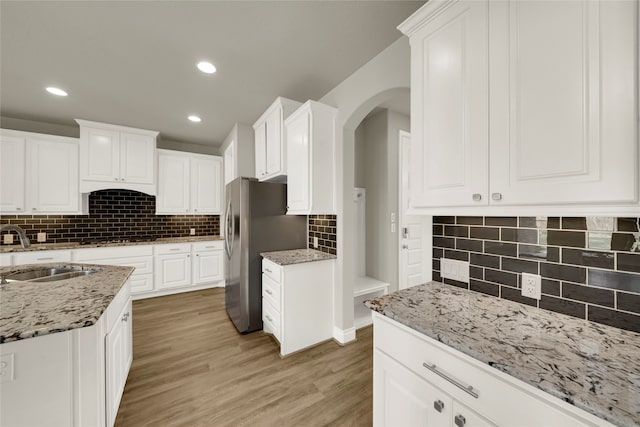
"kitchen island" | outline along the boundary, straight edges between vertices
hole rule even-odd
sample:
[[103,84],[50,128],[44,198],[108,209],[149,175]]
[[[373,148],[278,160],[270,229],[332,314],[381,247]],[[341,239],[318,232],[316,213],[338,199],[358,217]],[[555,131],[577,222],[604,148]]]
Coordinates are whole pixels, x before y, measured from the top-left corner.
[[[376,351],[374,373],[385,363],[387,355],[431,382],[430,373],[435,373],[438,381],[451,380],[475,386],[476,397],[469,397],[469,390],[463,390],[461,399],[466,406],[480,405],[491,412],[482,413],[487,424],[505,425],[505,420],[496,413],[511,406],[519,425],[609,425],[632,426],[640,423],[640,334],[614,328],[436,282],[431,282],[367,301],[366,305],[375,311],[374,331]],[[534,408],[531,404],[516,398],[520,391],[536,398],[551,399],[548,407],[529,415],[526,409]],[[374,419],[385,414],[376,413],[376,401],[385,388],[380,382],[378,390],[374,384]],[[465,368],[472,365],[490,376],[483,388],[484,377]],[[581,419],[574,423],[573,418],[550,415],[553,411],[568,412]],[[500,388],[504,382],[519,389],[505,396]],[[400,341],[391,343],[401,334],[406,334],[405,347]],[[420,354],[422,344],[430,347],[426,354]],[[435,364],[439,350],[446,354]],[[493,402],[500,411],[491,413]],[[492,382],[496,375],[501,384]],[[436,385],[439,390],[449,385]],[[545,418],[545,423],[535,420]]]
[[0,268],[0,276],[10,279],[12,274],[40,270],[54,269],[86,274],[54,281],[18,280],[1,284],[0,291],[0,424],[14,427],[42,425],[53,426],[109,426],[113,425],[132,358],[131,333],[131,301],[129,277],[134,267],[64,263],[15,266]]

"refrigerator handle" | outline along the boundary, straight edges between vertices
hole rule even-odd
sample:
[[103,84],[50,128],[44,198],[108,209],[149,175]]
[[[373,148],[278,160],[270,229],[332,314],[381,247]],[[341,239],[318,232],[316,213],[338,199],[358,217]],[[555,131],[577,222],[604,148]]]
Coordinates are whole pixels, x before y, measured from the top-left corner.
[[233,237],[232,224],[231,204],[231,200],[229,200],[225,211],[225,250],[227,254],[228,259],[231,259],[231,246]]

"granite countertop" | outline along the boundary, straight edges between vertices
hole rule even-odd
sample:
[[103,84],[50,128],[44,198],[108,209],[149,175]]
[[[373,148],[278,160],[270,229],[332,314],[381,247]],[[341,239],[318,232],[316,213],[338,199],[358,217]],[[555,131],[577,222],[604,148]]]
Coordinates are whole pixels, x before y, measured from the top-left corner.
[[101,316],[133,271],[133,267],[112,266],[66,263],[51,263],[47,264],[33,264],[0,268],[0,275],[40,268],[63,267],[72,267],[77,270],[96,269],[101,271],[88,275],[59,281],[41,282],[15,281],[0,286],[0,343],[14,341],[93,325]]
[[336,255],[330,254],[313,249],[298,249],[294,250],[289,250],[260,253],[261,256],[277,264],[282,266],[303,263],[326,260],[337,259]]
[[489,365],[612,423],[622,426],[640,425],[640,334],[635,333],[505,300],[436,282],[430,282],[364,302],[369,308]]
[[160,238],[155,240],[128,242],[109,242],[82,244],[78,242],[52,243],[33,244],[28,248],[23,248],[19,245],[10,245],[0,246],[0,253],[15,252],[21,252],[45,250],[56,250],[86,248],[109,247],[143,245],[177,243],[184,243],[204,241],[224,240],[224,236],[216,235],[209,235],[207,236],[190,236],[182,237]]

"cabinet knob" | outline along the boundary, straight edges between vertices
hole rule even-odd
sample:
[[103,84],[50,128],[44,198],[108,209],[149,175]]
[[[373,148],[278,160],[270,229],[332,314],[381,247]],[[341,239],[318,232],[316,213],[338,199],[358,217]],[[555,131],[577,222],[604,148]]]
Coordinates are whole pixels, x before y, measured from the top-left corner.
[[16,209],[17,211],[21,211],[23,209],[21,207],[17,207]]
[[124,181],[125,181],[125,178],[122,178],[119,180]]
[[37,210],[37,208],[33,207],[32,209],[33,211]]
[[492,193],[492,200],[496,201],[500,201],[502,198],[502,194],[500,193]]
[[475,201],[481,201],[482,199],[482,195],[478,193],[474,193],[472,196],[472,200]]
[[116,177],[115,176],[114,181],[118,181],[118,178]]
[[199,210],[195,209],[194,208],[194,212],[197,212]]
[[466,421],[465,417],[459,414],[454,417],[454,421],[456,426],[460,427],[464,427],[465,423],[466,425]]
[[444,407],[444,403],[440,400],[436,400],[438,401],[434,401],[433,405],[435,410],[441,413]]
[[403,244],[402,247],[402,249],[408,249],[409,248],[407,244]]
[[271,322],[273,322],[273,320],[268,314],[264,316],[266,317],[266,319]]

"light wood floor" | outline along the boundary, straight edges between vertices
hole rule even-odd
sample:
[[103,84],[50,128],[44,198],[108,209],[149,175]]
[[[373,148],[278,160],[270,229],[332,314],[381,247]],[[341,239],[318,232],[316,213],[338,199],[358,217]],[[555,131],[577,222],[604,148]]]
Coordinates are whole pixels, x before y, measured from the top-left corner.
[[261,331],[241,336],[228,318],[224,306],[224,288],[213,289],[137,301],[133,303],[133,343],[134,358],[116,421],[116,426],[316,426],[370,426],[372,422],[372,327],[358,330],[356,342],[342,347],[331,341],[282,359],[272,338]]

